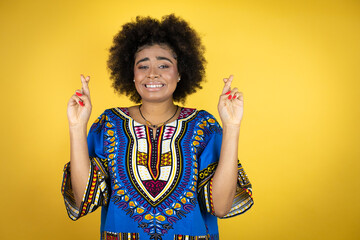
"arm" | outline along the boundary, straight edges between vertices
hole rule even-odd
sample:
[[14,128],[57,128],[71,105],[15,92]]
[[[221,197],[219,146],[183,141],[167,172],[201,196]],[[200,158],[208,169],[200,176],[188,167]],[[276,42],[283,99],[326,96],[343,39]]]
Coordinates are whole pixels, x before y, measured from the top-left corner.
[[75,199],[76,205],[79,208],[83,197],[88,180],[89,173],[90,167],[86,135],[86,126],[79,128],[70,128],[70,157],[71,179],[72,187]]
[[237,180],[238,174],[237,170],[238,162],[238,148],[239,128],[231,126],[229,127],[223,126],[223,133],[221,149],[219,162],[214,175],[212,185],[213,186],[212,195],[215,215],[219,217],[223,217],[230,211],[236,191]]
[[70,135],[70,157],[71,179],[71,183],[75,199],[76,205],[79,208],[83,197],[88,180],[90,168],[87,140],[87,125],[91,112],[90,92],[89,91],[88,84],[90,77],[85,78],[82,74],[81,76],[82,86],[82,90],[77,90],[75,94],[70,99],[68,103],[67,116],[68,116]]
[[215,215],[219,217],[225,216],[230,210],[235,196],[237,184],[238,172],[238,147],[241,121],[243,114],[243,96],[241,92],[238,92],[237,88],[231,89],[231,83],[234,76],[230,76],[228,79],[224,78],[225,85],[219,101],[218,108],[223,127],[223,133],[221,149],[219,162],[213,178],[212,187],[212,196]]

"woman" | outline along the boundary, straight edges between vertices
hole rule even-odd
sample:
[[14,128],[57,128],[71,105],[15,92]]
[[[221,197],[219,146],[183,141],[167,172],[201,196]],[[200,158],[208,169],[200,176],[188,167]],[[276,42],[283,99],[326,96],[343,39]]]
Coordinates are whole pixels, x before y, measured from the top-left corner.
[[65,165],[62,191],[69,216],[73,221],[102,206],[101,229],[101,239],[218,239],[217,217],[223,218],[230,217],[243,213],[253,205],[250,183],[237,159],[239,132],[243,111],[243,95],[235,88],[231,88],[232,76],[224,79],[224,87],[219,99],[218,109],[223,129],[212,115],[205,111],[178,107],[173,101],[184,102],[187,95],[199,89],[204,76],[204,66],[206,62],[203,56],[204,49],[196,32],[183,20],[170,14],[160,21],[150,18],[137,18],[135,22],[125,24],[120,32],[115,36],[108,63],[114,88],[121,93],[125,93],[133,102],[142,104],[126,108],[115,108],[106,110],[95,122],[86,137],[87,125],[91,111],[91,105],[89,87],[89,77],[81,76],[82,90],[77,90],[68,103],[68,115],[71,145],[71,162]]

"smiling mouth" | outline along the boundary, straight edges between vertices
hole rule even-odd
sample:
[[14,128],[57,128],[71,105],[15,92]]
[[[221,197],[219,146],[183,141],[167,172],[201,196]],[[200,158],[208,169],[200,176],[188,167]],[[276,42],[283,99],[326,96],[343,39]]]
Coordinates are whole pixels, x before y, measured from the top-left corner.
[[164,86],[166,84],[145,84],[145,87],[148,88],[160,88]]

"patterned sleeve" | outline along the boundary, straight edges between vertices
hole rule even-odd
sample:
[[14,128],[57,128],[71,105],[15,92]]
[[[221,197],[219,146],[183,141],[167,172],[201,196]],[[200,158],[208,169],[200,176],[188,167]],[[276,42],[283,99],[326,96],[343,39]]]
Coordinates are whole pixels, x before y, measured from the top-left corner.
[[106,119],[106,117],[103,113],[93,124],[89,132],[87,140],[88,144],[90,160],[90,168],[88,180],[85,192],[79,209],[76,207],[74,195],[72,190],[70,173],[71,175],[70,162],[65,165],[64,169],[62,185],[61,191],[64,198],[65,205],[69,216],[72,220],[76,220],[83,216],[96,210],[100,206],[106,205],[108,201],[108,186],[107,182],[108,178],[107,159],[104,155],[103,146],[103,135]]
[[[206,144],[203,144],[203,148],[199,158],[199,167],[198,190],[198,196],[201,209],[214,215],[214,211],[212,197],[212,183],[216,168],[219,160],[222,140],[222,131],[220,126],[211,115],[207,120],[206,124],[209,128],[208,131],[210,135]],[[239,161],[238,166],[238,175],[236,192],[231,209],[228,214],[221,218],[229,218],[241,214],[250,209],[253,204],[252,191],[252,187],[242,166]],[[206,142],[206,136],[204,136],[204,142]]]

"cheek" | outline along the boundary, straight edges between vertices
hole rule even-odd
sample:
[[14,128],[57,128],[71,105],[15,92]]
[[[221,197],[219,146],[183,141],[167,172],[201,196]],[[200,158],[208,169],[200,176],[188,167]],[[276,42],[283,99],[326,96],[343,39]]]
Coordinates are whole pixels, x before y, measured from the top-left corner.
[[170,77],[173,78],[177,78],[179,74],[178,73],[177,69],[176,68],[172,68],[174,69],[171,69],[165,73]]
[[145,74],[140,71],[136,69],[134,69],[134,79],[138,79],[142,77],[142,76]]

